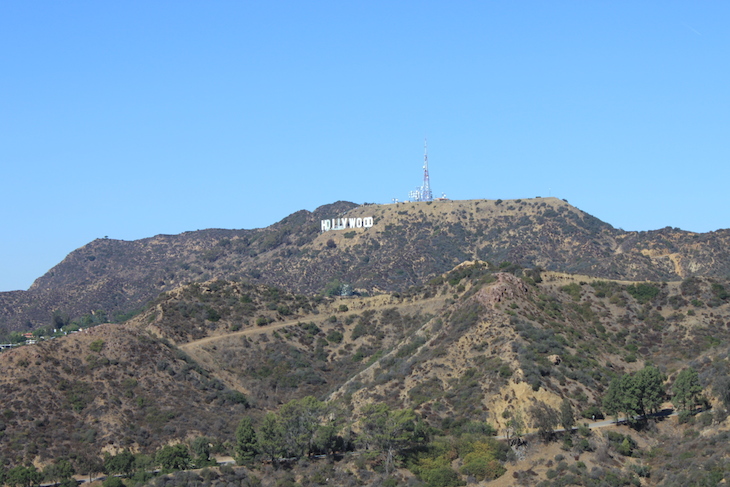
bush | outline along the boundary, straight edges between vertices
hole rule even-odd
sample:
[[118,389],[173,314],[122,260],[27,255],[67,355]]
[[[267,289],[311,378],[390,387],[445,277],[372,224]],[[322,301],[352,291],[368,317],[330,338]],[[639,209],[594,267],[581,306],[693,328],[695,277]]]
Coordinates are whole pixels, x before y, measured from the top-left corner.
[[640,304],[644,304],[652,300],[659,294],[660,290],[657,286],[650,284],[642,283],[631,285],[626,288],[627,292],[637,300]]
[[327,335],[326,339],[331,343],[333,343],[338,344],[342,342],[343,338],[343,334],[339,331],[333,330]]
[[646,465],[641,465],[635,464],[631,466],[631,468],[638,476],[644,478],[648,478],[650,477],[651,469],[650,467]]
[[689,411],[685,410],[678,413],[678,423],[681,424],[693,424],[694,422],[694,415],[692,411]]
[[448,466],[441,466],[422,472],[421,476],[428,487],[454,487],[466,485],[466,483],[460,479],[458,473]]
[[103,487],[125,487],[124,483],[120,478],[111,476],[112,477],[108,477],[102,482]]
[[474,452],[465,456],[464,460],[464,464],[462,468],[462,472],[473,476],[480,480],[493,480],[503,475],[506,470],[497,460],[491,459],[486,455]]
[[604,415],[599,407],[594,405],[584,410],[580,415],[584,418],[594,420],[600,420],[604,419]]

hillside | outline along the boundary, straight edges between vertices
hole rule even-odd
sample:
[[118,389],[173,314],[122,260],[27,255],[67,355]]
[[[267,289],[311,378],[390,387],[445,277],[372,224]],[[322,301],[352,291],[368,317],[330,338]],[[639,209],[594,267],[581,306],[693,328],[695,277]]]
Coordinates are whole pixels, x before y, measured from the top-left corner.
[[[267,228],[254,230],[204,230],[131,241],[98,239],[77,250],[35,282],[28,291],[0,292],[0,324],[8,330],[26,330],[71,320],[95,313],[97,320],[120,320],[161,293],[187,283],[219,279],[271,284],[298,293],[320,293],[330,282],[344,282],[363,292],[396,292],[418,285],[464,261],[479,259],[497,263],[508,261],[523,266],[611,279],[674,281],[695,275],[725,277],[730,273],[730,230],[699,234],[669,228],[647,232],[623,232],[553,197],[519,200],[481,200],[358,206],[344,201],[321,207],[313,212],[302,210]],[[321,219],[373,217],[373,227],[321,232]]]
[[[401,292],[370,297],[333,298],[290,293],[275,287],[217,280],[185,286],[160,295],[136,318],[122,325],[107,324],[64,337],[0,354],[0,393],[4,397],[2,455],[15,464],[24,461],[44,462],[71,451],[92,455],[125,447],[148,454],[170,441],[188,440],[204,435],[221,444],[232,441],[235,424],[245,415],[260,424],[266,412],[278,410],[282,404],[311,395],[334,402],[354,421],[368,404],[385,404],[391,408],[412,408],[429,426],[445,434],[456,434],[456,425],[487,422],[504,434],[512,417],[529,418],[531,405],[541,401],[556,408],[566,399],[577,414],[601,408],[601,400],[612,378],[652,363],[667,374],[669,385],[690,362],[700,373],[705,394],[720,412],[717,387],[728,374],[728,346],[730,339],[730,281],[695,277],[674,283],[638,283],[595,279],[585,276],[471,262]],[[613,458],[598,437],[592,437],[594,452],[582,450],[584,461],[621,472],[621,463],[600,458],[600,451]],[[657,435],[641,433],[645,451],[662,443]]]

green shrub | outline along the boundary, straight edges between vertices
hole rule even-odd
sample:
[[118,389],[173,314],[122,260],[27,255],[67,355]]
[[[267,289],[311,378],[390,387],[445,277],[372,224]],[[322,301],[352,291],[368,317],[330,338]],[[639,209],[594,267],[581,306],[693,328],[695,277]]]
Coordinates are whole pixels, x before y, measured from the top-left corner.
[[580,415],[584,418],[593,420],[594,418],[597,420],[604,419],[604,415],[599,407],[595,405],[593,405],[584,410]]
[[119,478],[118,477],[110,476],[105,479],[102,484],[103,487],[125,487],[125,485],[123,481]]
[[560,288],[563,292],[568,294],[576,301],[580,300],[581,292],[581,286],[576,283],[571,283],[567,285]]
[[367,334],[367,330],[365,326],[361,323],[358,323],[353,329],[351,334],[351,338],[352,340],[356,340],[358,338]]
[[694,422],[694,415],[692,411],[685,410],[678,413],[678,423],[681,424],[693,424]]
[[493,480],[504,474],[506,470],[498,461],[480,452],[472,452],[464,457],[464,464],[462,468],[462,472],[473,476],[479,480]]
[[654,299],[658,295],[660,291],[659,287],[652,284],[642,283],[630,285],[626,287],[627,292],[635,298],[640,304],[644,304]]
[[457,472],[450,467],[446,466],[441,466],[422,472],[421,477],[425,482],[428,487],[456,487],[466,485],[466,482],[461,480]]
[[103,349],[104,343],[105,342],[101,339],[93,341],[89,346],[89,349],[94,352],[99,352]]
[[326,337],[328,342],[338,344],[342,342],[343,338],[343,334],[339,331],[333,330]]

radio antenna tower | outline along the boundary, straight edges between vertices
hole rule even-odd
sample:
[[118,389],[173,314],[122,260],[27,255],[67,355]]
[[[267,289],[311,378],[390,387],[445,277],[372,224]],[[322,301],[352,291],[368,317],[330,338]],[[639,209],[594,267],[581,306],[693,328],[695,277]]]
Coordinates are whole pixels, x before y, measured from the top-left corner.
[[421,201],[432,201],[433,199],[430,183],[428,168],[427,143],[427,139],[424,139],[424,164],[423,168],[424,170],[424,174],[423,185],[421,189]]

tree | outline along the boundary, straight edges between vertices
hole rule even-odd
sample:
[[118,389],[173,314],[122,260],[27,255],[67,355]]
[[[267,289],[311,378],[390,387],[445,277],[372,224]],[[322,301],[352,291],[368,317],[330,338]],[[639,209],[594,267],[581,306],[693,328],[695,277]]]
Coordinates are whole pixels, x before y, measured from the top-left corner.
[[524,435],[525,426],[521,410],[515,410],[512,414],[509,420],[506,425],[507,431],[507,438],[510,445],[515,439],[520,442],[520,438]]
[[666,395],[664,384],[666,378],[655,366],[646,366],[636,373],[635,382],[638,389],[638,403],[641,415],[646,419],[649,413],[657,413]]
[[105,479],[102,483],[102,487],[125,487],[125,485],[123,481],[119,478],[114,476],[110,476]]
[[284,438],[284,434],[282,426],[278,416],[274,413],[270,412],[264,418],[257,434],[259,449],[269,457],[272,463],[276,464],[283,450]]
[[31,487],[40,483],[43,477],[42,473],[37,470],[35,466],[32,465],[27,467],[22,465],[11,468],[7,473],[6,483],[12,487]]
[[618,422],[619,413],[624,412],[628,421],[634,421],[637,416],[641,416],[646,421],[650,412],[657,412],[663,401],[665,394],[664,384],[665,377],[659,370],[652,366],[646,366],[634,376],[627,374],[612,380],[603,399],[603,406],[607,413],[615,416]]
[[113,456],[107,454],[105,457],[103,467],[104,473],[109,474],[120,474],[129,477],[134,471],[135,456],[129,450],[125,450]]
[[308,396],[298,400],[292,400],[280,408],[279,415],[283,430],[284,448],[288,456],[292,456],[299,457],[310,452],[314,441],[314,435],[320,423],[320,415],[324,407],[323,403],[312,396]]
[[620,413],[624,411],[623,406],[623,395],[621,377],[616,377],[610,383],[606,393],[603,398],[603,407],[607,414],[614,416],[616,422],[618,422]]
[[340,408],[327,403],[322,412],[323,419],[316,431],[314,437],[314,441],[312,446],[315,451],[326,454],[332,454],[336,451],[341,451],[346,449],[345,440],[339,433],[344,422],[345,412]]
[[215,459],[210,459],[213,440],[204,436],[199,436],[192,441],[190,448],[195,456],[194,463],[197,468],[216,465]]
[[256,433],[253,427],[252,420],[248,417],[243,417],[240,422],[236,430],[236,442],[234,450],[236,461],[239,465],[250,465],[258,453],[259,451],[257,437]]
[[45,479],[56,483],[59,483],[66,479],[70,479],[75,472],[73,467],[69,461],[65,459],[61,459],[56,462],[47,466],[43,471],[43,475]]
[[730,408],[730,376],[723,374],[717,378],[713,384],[713,391],[723,403],[726,408]]
[[183,444],[178,444],[172,446],[168,445],[163,447],[156,452],[155,459],[156,463],[164,470],[183,470],[187,468],[192,464],[187,446]]
[[92,480],[92,475],[103,471],[104,467],[102,460],[94,453],[87,449],[74,454],[73,460],[77,471],[80,474],[88,475],[90,483]]
[[537,432],[544,442],[549,442],[553,435],[555,427],[559,424],[559,416],[556,410],[542,401],[538,401],[529,408],[529,412],[533,422],[533,426],[538,430]]
[[678,375],[672,387],[674,395],[673,399],[673,403],[676,408],[680,408],[684,410],[688,410],[696,405],[698,396],[702,390],[697,372],[694,368],[690,367],[681,371]]
[[387,404],[378,403],[365,406],[362,410],[361,424],[364,437],[367,443],[385,454],[385,474],[388,475],[393,467],[396,455],[415,444],[425,440],[424,428],[420,427],[413,409],[391,410]]
[[575,424],[575,419],[572,407],[569,399],[565,398],[562,402],[560,408],[560,423],[565,430],[570,433],[572,429]]

